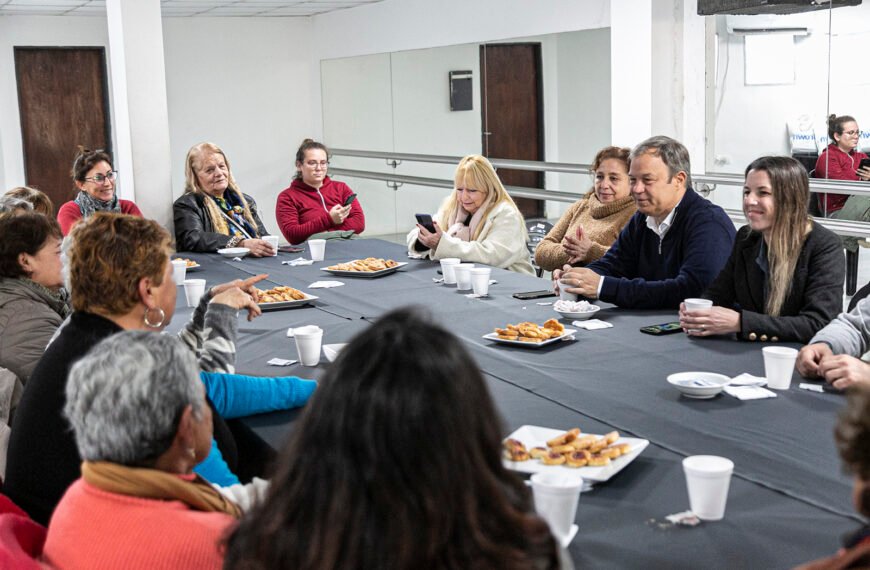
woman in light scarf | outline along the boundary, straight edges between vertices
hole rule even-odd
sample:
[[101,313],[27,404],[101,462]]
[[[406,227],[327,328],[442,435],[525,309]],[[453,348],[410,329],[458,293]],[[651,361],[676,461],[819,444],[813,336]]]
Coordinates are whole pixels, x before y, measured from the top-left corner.
[[455,189],[447,198],[433,219],[435,232],[431,232],[419,224],[407,235],[408,252],[436,260],[447,258],[458,258],[465,262],[474,262],[528,274],[534,274],[526,245],[527,235],[522,215],[498,178],[491,164],[484,156],[470,154],[461,160],[455,173]]

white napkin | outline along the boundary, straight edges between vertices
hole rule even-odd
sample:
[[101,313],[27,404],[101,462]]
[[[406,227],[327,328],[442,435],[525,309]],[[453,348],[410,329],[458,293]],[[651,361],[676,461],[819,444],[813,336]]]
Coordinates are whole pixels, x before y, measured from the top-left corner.
[[419,253],[413,252],[407,252],[407,257],[411,259],[424,259],[425,257],[424,255]]
[[612,323],[605,322],[598,319],[589,319],[581,321],[577,320],[572,322],[572,325],[587,330],[595,330],[609,328],[613,327]]
[[472,293],[468,294],[463,295],[465,296],[465,297],[473,299],[478,298],[482,298],[489,297],[489,295],[480,295]]
[[339,281],[318,281],[309,285],[309,288],[332,288],[342,286],[345,284]]
[[775,393],[767,389],[757,385],[753,386],[725,386],[724,391],[730,395],[741,400],[749,400],[771,398],[778,397]]
[[281,262],[283,265],[294,266],[304,266],[313,264],[313,260],[307,259],[303,257],[300,257],[295,259]]
[[[278,358],[273,358],[266,363],[273,366],[288,366],[294,364],[298,362],[297,360],[289,360]],[[288,336],[292,336],[290,334],[291,328],[288,332]]]
[[537,302],[536,305],[543,306],[549,306],[553,305],[553,302]]
[[733,377],[730,383],[731,386],[763,386],[767,384],[767,380],[765,377],[755,376],[745,373],[740,374],[740,375]]
[[441,278],[432,278],[433,282],[439,284],[443,283],[445,279]]
[[234,262],[238,261],[242,261],[242,258],[238,257],[234,257],[231,261],[235,261]]

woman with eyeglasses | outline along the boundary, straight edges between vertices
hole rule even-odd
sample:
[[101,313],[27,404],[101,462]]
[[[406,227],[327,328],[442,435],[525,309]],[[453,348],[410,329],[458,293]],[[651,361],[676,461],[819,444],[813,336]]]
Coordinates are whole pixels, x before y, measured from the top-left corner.
[[432,259],[458,258],[465,262],[479,263],[527,274],[534,274],[526,244],[527,234],[522,215],[502,184],[490,162],[482,155],[468,155],[460,161],[455,174],[455,189],[443,203],[439,211],[433,218],[434,233],[419,224],[407,235],[408,253],[419,254]]
[[185,160],[185,193],[174,202],[173,207],[177,251],[213,252],[223,248],[241,247],[249,249],[252,256],[257,257],[271,256],[275,253],[271,245],[261,238],[269,234],[258,216],[256,203],[252,197],[241,192],[233,176],[228,159],[222,149],[213,143],[205,142],[192,146]]
[[102,149],[92,150],[80,146],[74,161],[71,174],[78,193],[74,199],[62,205],[58,211],[57,218],[64,236],[68,234],[73,225],[81,219],[86,219],[98,211],[121,213],[144,217],[138,207],[131,201],[117,198],[115,189],[117,177],[110,155]]
[[[849,115],[837,116],[833,114],[828,117],[828,135],[832,142],[817,160],[813,177],[852,181],[870,181],[870,168],[860,168],[861,161],[868,158],[865,153],[858,151],[860,130],[855,119]],[[830,193],[819,193],[820,208],[824,216],[837,219],[861,221],[870,221],[870,198],[865,196]],[[844,237],[843,242],[845,247],[853,251],[857,250],[857,237]]]
[[328,237],[350,237],[355,234],[361,234],[365,228],[365,217],[361,206],[354,193],[346,184],[333,180],[327,176],[329,157],[328,149],[323,144],[310,139],[305,139],[296,153],[296,176],[289,187],[279,194],[276,206],[276,218],[283,236],[292,244],[299,244],[316,234],[328,234]]

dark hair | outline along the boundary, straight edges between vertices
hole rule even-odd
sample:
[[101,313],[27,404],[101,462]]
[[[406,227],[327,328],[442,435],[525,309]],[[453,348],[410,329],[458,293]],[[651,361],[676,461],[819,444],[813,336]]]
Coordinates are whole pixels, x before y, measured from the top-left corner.
[[78,146],[78,150],[72,167],[71,174],[74,181],[84,182],[88,172],[100,162],[105,161],[113,168],[113,163],[109,154],[102,149],[93,150],[87,149],[82,146]]
[[[328,161],[330,158],[330,154],[326,146],[319,142],[314,141],[313,139],[307,138],[301,144],[297,151],[295,164],[299,164],[304,162],[305,155],[307,151],[317,149],[324,151],[327,156]],[[297,180],[302,178],[301,171],[297,170],[296,176]]]
[[328,371],[283,452],[266,499],[247,516],[229,538],[224,568],[272,569],[429,568],[499,568],[558,567],[557,550],[547,524],[535,514],[527,487],[501,464],[501,424],[479,369],[457,338],[415,310],[406,308],[389,313],[351,341]]
[[600,150],[593,159],[591,166],[591,172],[594,174],[598,169],[604,160],[615,159],[623,162],[628,172],[630,164],[630,157],[631,149],[623,147],[609,146]]
[[5,196],[15,197],[27,201],[33,206],[33,210],[48,216],[54,216],[54,211],[53,204],[48,196],[40,190],[25,186],[14,188],[6,192]]
[[840,135],[843,133],[844,125],[849,122],[857,122],[853,117],[848,115],[837,116],[834,114],[829,115],[827,120],[828,130],[828,136],[831,141],[836,141],[834,135],[836,134]]
[[840,456],[847,471],[865,480],[870,480],[870,388],[862,386],[855,386],[849,389],[846,406],[840,413],[835,430],[835,438]]
[[33,212],[25,212],[15,216],[4,216],[0,217],[0,273],[0,277],[11,278],[27,277],[18,259],[21,253],[35,255],[45,244],[50,237],[62,239],[62,234],[57,221],[44,215]]
[[681,170],[686,176],[685,187],[692,187],[690,156],[686,147],[678,141],[666,136],[660,135],[648,138],[636,146],[631,152],[630,156],[632,160],[640,155],[649,154],[659,157],[669,169],[669,183]]
[[74,225],[70,234],[71,244],[68,252],[70,291],[74,310],[114,315],[127,313],[140,302],[139,280],[149,276],[156,285],[161,285],[169,258],[171,238],[167,231],[155,221],[136,216],[102,212],[98,212]]

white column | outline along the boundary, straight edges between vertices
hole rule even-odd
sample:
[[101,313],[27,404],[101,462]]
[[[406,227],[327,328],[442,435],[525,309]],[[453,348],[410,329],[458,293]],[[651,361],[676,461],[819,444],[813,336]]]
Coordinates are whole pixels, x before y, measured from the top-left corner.
[[652,135],[652,11],[651,0],[610,0],[611,40],[611,95],[612,99],[611,114],[612,144],[631,147]]
[[172,214],[172,197],[170,163],[170,144],[160,0],[106,0],[111,74],[111,89],[113,109],[115,165],[120,172],[119,197],[134,200],[145,216],[154,219],[171,230]]

